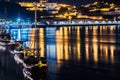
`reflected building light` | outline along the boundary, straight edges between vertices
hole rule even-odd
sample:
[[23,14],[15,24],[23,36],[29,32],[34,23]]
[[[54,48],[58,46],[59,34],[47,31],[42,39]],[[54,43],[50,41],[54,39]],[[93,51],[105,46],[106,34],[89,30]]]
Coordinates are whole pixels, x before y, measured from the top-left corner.
[[99,47],[100,51],[100,61],[104,60],[103,59],[102,55],[103,57],[103,46],[104,45],[100,44],[100,49]]
[[40,51],[40,55],[41,57],[45,57],[45,45],[44,41],[45,43],[44,34],[44,28],[39,28],[39,45],[41,49]]
[[96,35],[97,33],[97,26],[93,26],[93,35]]
[[98,48],[97,44],[93,44],[93,54],[94,62],[97,63],[98,61]]
[[[71,42],[69,42],[69,47],[68,45],[69,51],[70,56],[72,53],[72,49]],[[71,39],[72,27],[69,27],[69,39]],[[71,56],[68,57],[71,58]]]
[[67,40],[68,40],[68,28],[66,27],[62,28],[64,29],[64,39]]
[[22,30],[18,29],[18,40],[21,40],[21,31]]
[[116,43],[116,39],[111,37],[111,36],[115,34],[114,31],[115,26],[110,26],[109,28],[109,32],[110,38],[109,36],[110,39],[108,40],[112,43]]
[[64,29],[64,45],[63,43],[65,54],[65,60],[68,60],[69,58],[69,57],[68,54],[69,56],[68,51],[68,39],[69,41],[68,36],[68,28],[66,26]]
[[100,35],[104,34],[103,33],[103,26],[99,26],[100,28]]
[[57,47],[57,61],[60,62],[58,61],[63,60],[63,45],[58,44],[56,45]]
[[73,45],[72,47],[73,53],[74,54],[70,56],[74,59],[77,59],[77,50],[76,45]]
[[68,43],[65,43],[64,47],[65,53],[65,60],[69,60],[69,56],[68,49]]
[[94,28],[92,26],[88,26],[90,27],[88,28],[92,30]]
[[115,26],[111,26],[110,29],[110,34],[113,34],[113,32],[115,28]]
[[105,62],[108,63],[108,47],[109,46],[105,45],[103,47],[104,52],[105,50],[104,56],[105,54]]
[[[57,56],[57,62],[59,63],[62,58],[63,61],[63,32],[61,27],[59,31],[58,29],[56,32],[56,50],[57,54],[56,52]],[[60,36],[62,37],[59,37]]]
[[11,29],[10,33],[12,37],[13,40],[23,40],[24,41],[29,40],[29,35],[28,37],[29,31],[29,29]]
[[103,27],[104,26],[100,26],[100,35],[104,34],[103,33],[102,31]]
[[77,27],[77,56],[79,61],[81,58],[81,52],[80,49],[81,51],[80,39],[80,27]]
[[114,46],[110,46],[110,51],[111,55],[110,53],[111,59],[111,63],[114,64],[114,53],[115,47]]
[[80,41],[80,27],[77,27],[77,41]]
[[86,26],[85,30],[86,38],[85,37],[86,40],[84,41],[88,41],[91,40],[87,37],[89,37],[88,33],[89,35],[89,28],[91,28],[91,26]]
[[35,48],[35,29],[31,29],[30,32],[31,33],[30,40],[31,45],[30,48],[33,49]]
[[59,69],[58,68],[58,64],[54,61],[49,61],[48,64],[48,68],[49,76],[53,76],[51,74],[57,73]]
[[[67,27],[69,28],[69,32],[72,32],[71,31],[71,27]],[[69,34],[70,34],[71,33],[69,33]]]
[[86,51],[86,60],[88,63],[89,59],[89,45],[87,44],[85,45]]
[[95,25],[93,28],[93,37],[92,41],[94,42],[98,42],[97,35],[96,37],[97,33],[97,29]]
[[104,31],[106,28],[106,26],[103,26]]
[[88,34],[88,29],[90,28],[86,26],[85,31],[86,34]]
[[80,51],[81,47],[79,40],[77,43],[77,56],[79,61],[81,58],[81,49]]
[[[46,35],[46,41],[45,39],[47,50],[46,51],[48,60],[49,59],[56,59],[57,58],[56,53],[56,44],[54,38],[55,40],[55,34],[56,28],[48,28],[44,29],[46,30],[45,34],[46,33],[45,37]],[[41,31],[43,30],[42,28]],[[49,37],[50,36],[52,37]]]
[[48,60],[49,59],[56,59],[56,46],[54,45],[47,45],[47,50],[46,51]]

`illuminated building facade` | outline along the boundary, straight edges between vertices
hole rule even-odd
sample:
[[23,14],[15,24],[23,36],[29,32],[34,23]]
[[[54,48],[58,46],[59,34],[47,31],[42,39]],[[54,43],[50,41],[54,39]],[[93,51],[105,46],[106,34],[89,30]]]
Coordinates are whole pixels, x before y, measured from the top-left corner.
[[40,3],[47,3],[49,1],[47,0],[40,0]]

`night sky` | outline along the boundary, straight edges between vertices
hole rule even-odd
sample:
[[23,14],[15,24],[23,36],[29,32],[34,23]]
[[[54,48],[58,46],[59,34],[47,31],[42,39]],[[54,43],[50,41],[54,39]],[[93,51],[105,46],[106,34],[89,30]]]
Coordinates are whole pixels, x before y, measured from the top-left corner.
[[62,3],[75,4],[73,5],[78,4],[82,4],[91,3],[97,0],[49,0],[49,2],[55,2]]
[[[49,0],[47,1],[51,2],[64,3],[71,4],[75,4],[73,5],[78,4],[82,4],[91,3],[97,0]],[[40,1],[38,0],[8,0],[13,2],[16,1],[27,1],[31,2],[36,1]],[[0,0],[1,1],[9,1],[7,0]]]
[[[74,5],[79,5],[83,4],[92,3],[96,1],[105,1],[117,3],[120,3],[120,0],[49,0],[47,1],[51,2],[64,3]],[[38,1],[39,3],[39,0],[8,0],[12,2],[19,1],[27,1],[31,2]],[[1,1],[9,1],[7,0],[0,0]]]
[[53,2],[66,3],[75,5],[78,4],[76,5],[80,4],[84,4],[91,3],[97,0],[49,0],[49,2]]

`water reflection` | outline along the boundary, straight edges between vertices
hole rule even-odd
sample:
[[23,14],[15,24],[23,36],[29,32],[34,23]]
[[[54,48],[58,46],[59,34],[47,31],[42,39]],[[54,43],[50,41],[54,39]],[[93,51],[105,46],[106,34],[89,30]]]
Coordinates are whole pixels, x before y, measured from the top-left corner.
[[[112,73],[108,75],[113,75],[113,73],[117,76],[118,76],[117,71],[118,68],[115,67],[120,66],[119,63],[119,54],[120,48],[119,43],[120,45],[120,40],[119,35],[120,37],[120,31],[119,33],[120,28],[115,26],[103,26],[99,25],[101,26],[77,26],[61,27],[55,28],[57,27],[43,28],[39,28],[38,33],[39,31],[38,39],[36,43],[35,40],[35,29],[29,29],[29,33],[27,36],[28,39],[26,39],[25,45],[31,48],[36,48],[35,44],[38,44],[41,49],[40,53],[39,51],[40,56],[45,57],[47,58],[48,66],[48,70],[49,80],[55,80],[59,79],[64,80],[69,74],[69,76],[73,76],[72,78],[76,77],[75,76],[75,74],[71,72],[70,74],[64,72],[64,69],[66,66],[69,72],[72,69],[69,67],[74,66],[71,68],[75,69],[74,68],[78,69],[76,72],[76,73],[81,74],[81,72],[85,75],[86,73],[87,77],[90,73],[88,72],[97,73],[93,71],[93,67],[99,74],[98,77],[100,77],[104,71],[103,72],[99,72],[102,70],[105,70],[112,71]],[[85,71],[81,71],[81,69],[85,70],[82,68],[84,67],[86,71]],[[88,68],[89,66],[90,72],[87,68],[86,70],[86,66]],[[79,79],[81,76],[76,75]],[[63,74],[65,74],[64,78],[60,78],[63,77]],[[110,76],[114,78],[116,77],[114,76]],[[98,72],[97,70],[101,69]],[[108,76],[107,74],[104,76]],[[59,75],[57,74],[60,73]]]
[[[13,55],[11,55],[7,52],[0,52],[0,80],[24,80],[23,75],[21,69],[22,71],[22,67],[20,65],[18,66],[15,62],[13,58]],[[13,67],[13,65],[14,65],[14,66]]]

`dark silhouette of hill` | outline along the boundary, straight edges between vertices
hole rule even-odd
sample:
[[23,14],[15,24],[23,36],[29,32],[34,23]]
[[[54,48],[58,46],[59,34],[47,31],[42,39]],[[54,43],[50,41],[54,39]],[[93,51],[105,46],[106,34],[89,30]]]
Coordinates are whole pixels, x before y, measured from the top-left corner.
[[28,11],[24,8],[19,5],[19,4],[11,2],[5,2],[1,1],[0,4],[0,18],[9,19],[15,20],[16,19],[19,17],[23,19],[33,18],[32,17],[32,16],[31,12]]

